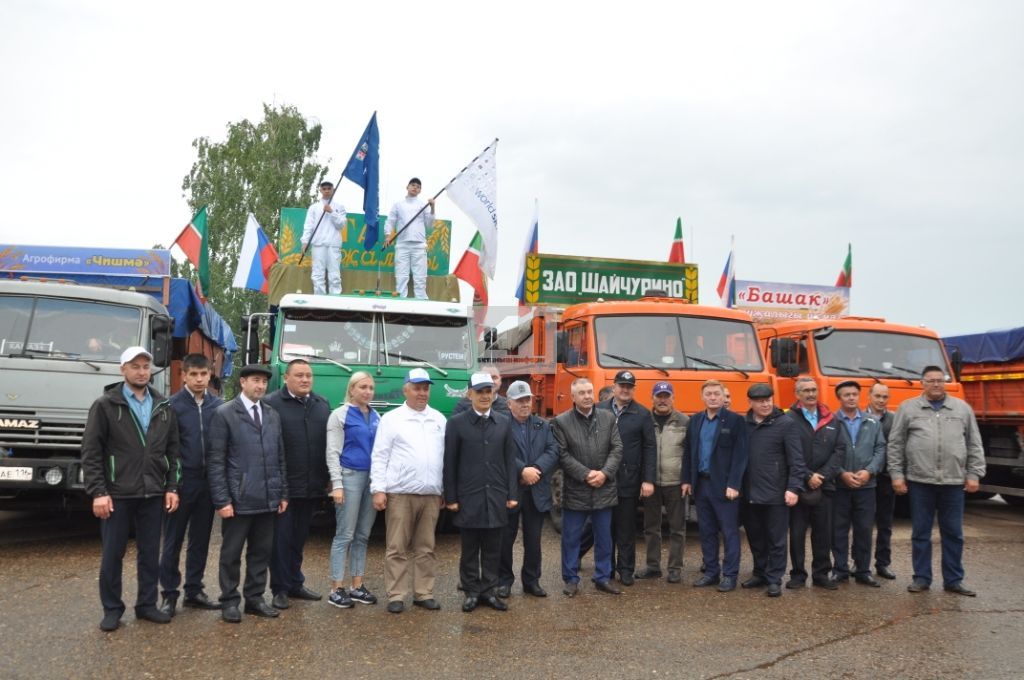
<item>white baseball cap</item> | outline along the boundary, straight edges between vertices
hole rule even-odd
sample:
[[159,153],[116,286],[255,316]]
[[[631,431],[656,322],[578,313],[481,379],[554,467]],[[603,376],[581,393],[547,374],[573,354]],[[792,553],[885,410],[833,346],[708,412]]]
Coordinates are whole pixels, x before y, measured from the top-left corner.
[[493,388],[494,384],[492,376],[487,373],[480,372],[472,374],[470,381],[470,389],[477,390],[485,387],[489,387]]
[[405,379],[405,383],[433,383],[428,372],[422,368],[413,368],[408,373]]
[[144,347],[138,346],[132,346],[123,351],[120,357],[120,365],[123,366],[139,356],[143,356],[152,361],[153,357]]

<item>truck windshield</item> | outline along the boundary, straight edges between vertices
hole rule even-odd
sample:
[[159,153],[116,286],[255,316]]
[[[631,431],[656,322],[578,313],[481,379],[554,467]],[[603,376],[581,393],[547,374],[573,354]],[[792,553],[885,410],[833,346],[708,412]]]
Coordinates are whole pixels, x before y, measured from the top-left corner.
[[713,371],[726,370],[760,371],[763,367],[752,325],[746,322],[702,317],[661,315],[630,316],[599,316],[595,321],[596,342],[600,365],[606,367],[633,367],[644,365],[665,369],[709,370]]
[[468,319],[419,315],[382,315],[378,313],[346,311],[297,309],[286,310],[282,331],[280,358],[285,361],[302,356],[320,357],[350,365],[407,364],[423,362],[441,368],[468,368],[470,359],[470,336]]
[[923,368],[929,365],[941,367],[948,375],[946,359],[938,339],[901,333],[870,331],[837,330],[822,339],[815,339],[818,362],[823,375],[836,376],[861,376],[874,373],[879,377],[896,377],[902,379],[912,379],[920,377]]
[[140,309],[81,300],[19,296],[0,296],[0,356],[27,355],[39,357],[81,359],[96,361],[118,361],[123,350],[139,343],[141,320]]

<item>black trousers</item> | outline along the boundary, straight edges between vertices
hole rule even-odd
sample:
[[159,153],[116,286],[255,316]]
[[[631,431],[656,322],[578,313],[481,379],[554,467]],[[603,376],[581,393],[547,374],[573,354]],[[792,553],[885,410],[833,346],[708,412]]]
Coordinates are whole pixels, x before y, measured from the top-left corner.
[[514,510],[509,510],[508,523],[502,530],[502,537],[499,576],[498,583],[502,586],[511,586],[515,581],[513,566],[513,547],[517,537],[520,523],[523,531],[523,561],[520,574],[521,582],[524,586],[538,585],[541,574],[541,538],[544,520],[547,513],[537,510],[530,490],[522,490],[519,506]]
[[786,569],[787,559],[786,553],[789,521],[789,508],[785,505],[767,505],[746,503],[744,515],[744,525],[753,560],[753,576],[762,578],[769,584],[780,584]]
[[273,554],[270,570],[271,588],[273,594],[286,593],[297,590],[303,586],[305,578],[301,570],[304,546],[308,538],[311,520],[315,507],[320,503],[320,499],[298,498],[290,500],[284,513],[275,514]]
[[875,488],[852,489],[848,488],[837,488],[833,501],[833,521],[834,533],[832,550],[836,575],[840,577],[849,575],[849,560],[852,528],[852,554],[854,562],[854,574],[858,576],[870,575],[872,532],[875,514]]
[[122,597],[123,560],[127,546],[131,524],[134,520],[136,531],[138,588],[135,607],[156,606],[159,562],[160,536],[164,499],[162,494],[151,498],[113,499],[114,512],[106,519],[100,521],[102,552],[99,579],[100,600],[105,611],[124,612],[125,606]]
[[180,503],[177,511],[164,515],[164,533],[160,567],[160,584],[163,595],[178,598],[182,576],[180,568],[180,554],[187,533],[188,539],[184,587],[185,597],[193,597],[204,590],[203,579],[207,563],[214,513],[208,483],[205,478],[186,476],[182,480],[179,490]]
[[239,515],[222,520],[222,542],[219,564],[219,578],[221,591],[220,602],[226,606],[238,606],[240,601],[238,590],[240,576],[242,551],[245,547],[246,573],[243,594],[246,601],[261,599],[266,588],[268,567],[270,562],[273,543],[275,513],[269,512],[251,515]]
[[823,492],[820,503],[814,507],[800,503],[790,508],[790,544],[791,578],[800,581],[806,581],[808,575],[805,568],[806,536],[809,527],[811,532],[812,558],[812,577],[819,580],[828,578],[831,569],[832,525],[832,492]]
[[875,568],[888,567],[891,563],[891,541],[895,503],[895,494],[893,490],[891,478],[886,472],[877,477],[875,521],[876,528],[875,549]]
[[460,578],[465,594],[469,597],[493,595],[493,590],[498,584],[498,574],[500,566],[503,527],[495,528],[461,528]]

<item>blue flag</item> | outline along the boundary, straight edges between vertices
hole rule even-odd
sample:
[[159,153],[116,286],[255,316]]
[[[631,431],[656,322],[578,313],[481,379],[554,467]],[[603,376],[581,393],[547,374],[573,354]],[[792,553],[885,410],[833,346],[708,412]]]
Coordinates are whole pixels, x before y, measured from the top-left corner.
[[364,249],[369,250],[375,245],[379,237],[379,133],[376,118],[376,112],[374,112],[346,167],[343,175],[364,189],[363,209],[366,227]]

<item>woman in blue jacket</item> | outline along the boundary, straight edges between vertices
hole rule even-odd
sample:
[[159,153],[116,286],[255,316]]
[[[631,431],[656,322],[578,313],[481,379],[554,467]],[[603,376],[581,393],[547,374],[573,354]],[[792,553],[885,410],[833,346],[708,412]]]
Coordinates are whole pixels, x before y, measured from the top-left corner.
[[[330,561],[331,567],[332,591],[328,598],[328,603],[340,608],[351,608],[354,602],[374,605],[378,600],[363,584],[368,538],[376,516],[369,484],[371,454],[380,416],[370,405],[375,387],[373,378],[367,372],[359,371],[351,376],[347,387],[345,403],[336,409],[328,419],[326,457],[336,514],[336,532],[332,544]],[[346,566],[351,574],[351,589],[347,590],[344,586]]]

